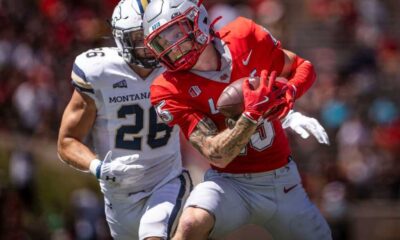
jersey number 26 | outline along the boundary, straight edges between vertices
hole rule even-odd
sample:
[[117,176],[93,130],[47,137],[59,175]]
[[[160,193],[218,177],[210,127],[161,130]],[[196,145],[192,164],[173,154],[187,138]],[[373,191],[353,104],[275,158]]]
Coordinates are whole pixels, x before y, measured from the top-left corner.
[[[144,114],[144,109],[140,105],[136,104],[131,105],[125,105],[120,108],[117,113],[117,117],[120,119],[124,119],[128,115],[135,115],[135,119],[133,125],[122,125],[117,131],[115,138],[115,147],[118,148],[133,150],[142,150],[142,138],[146,136],[147,140],[146,143],[153,149],[166,145],[169,139],[171,134],[172,128],[163,123],[157,123],[157,115],[153,107],[149,108],[148,131],[147,135],[143,134],[139,135],[140,131],[145,127],[144,123],[145,119]],[[163,137],[158,137],[156,133],[162,134],[163,131],[164,133]],[[134,136],[129,138],[128,139],[128,135]]]

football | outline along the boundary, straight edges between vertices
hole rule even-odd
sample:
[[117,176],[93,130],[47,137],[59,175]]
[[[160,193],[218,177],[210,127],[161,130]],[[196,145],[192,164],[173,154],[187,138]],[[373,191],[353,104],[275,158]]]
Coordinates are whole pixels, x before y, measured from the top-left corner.
[[[232,83],[225,88],[218,99],[216,107],[226,118],[237,119],[241,115],[244,110],[244,101],[242,87],[243,81],[249,77],[245,77],[237,80]],[[273,85],[274,90],[280,89],[286,84],[288,80],[283,77],[277,77],[274,86]],[[258,88],[260,81],[260,77],[252,77],[248,79],[250,83],[254,89]]]

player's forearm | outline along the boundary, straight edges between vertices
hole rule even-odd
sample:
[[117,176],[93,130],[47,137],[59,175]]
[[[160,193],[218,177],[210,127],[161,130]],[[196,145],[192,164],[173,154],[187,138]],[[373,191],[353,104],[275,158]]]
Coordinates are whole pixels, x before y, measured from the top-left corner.
[[233,128],[229,129],[229,128],[217,134],[211,130],[206,130],[207,123],[200,123],[197,130],[194,131],[190,137],[190,141],[196,149],[210,161],[210,163],[218,167],[223,168],[225,167],[236,157],[249,141],[256,129],[258,126],[244,117],[240,117]]
[[290,78],[288,79],[290,83],[294,85],[296,89],[296,96],[295,94],[296,99],[300,97],[312,86],[316,79],[316,74],[313,66],[312,63],[306,60],[299,57],[300,56],[295,56],[294,61],[292,67],[292,74]]
[[64,162],[77,169],[83,171],[88,171],[91,161],[96,158],[96,155],[86,146],[81,142],[74,138],[70,137],[64,137],[58,141],[58,155],[60,159]]

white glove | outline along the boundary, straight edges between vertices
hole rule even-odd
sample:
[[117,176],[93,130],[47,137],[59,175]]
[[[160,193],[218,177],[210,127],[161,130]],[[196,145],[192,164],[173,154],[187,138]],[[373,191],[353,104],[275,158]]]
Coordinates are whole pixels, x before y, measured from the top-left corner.
[[95,175],[98,179],[114,183],[121,184],[126,184],[131,183],[140,179],[144,176],[144,166],[139,164],[135,164],[136,160],[140,157],[137,153],[132,155],[119,157],[112,160],[112,153],[110,150],[106,155],[103,161],[96,159],[92,160],[89,168],[91,173]]
[[310,133],[316,138],[319,143],[329,145],[329,138],[325,130],[315,118],[313,118],[305,116],[298,112],[291,111],[282,121],[282,125],[284,129],[289,127],[302,137],[304,139],[308,138],[310,135]]

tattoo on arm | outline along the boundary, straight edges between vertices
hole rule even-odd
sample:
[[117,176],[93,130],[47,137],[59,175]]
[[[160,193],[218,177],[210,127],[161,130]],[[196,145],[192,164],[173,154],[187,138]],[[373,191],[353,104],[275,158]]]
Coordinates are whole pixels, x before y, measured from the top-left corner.
[[201,130],[205,135],[209,136],[213,136],[218,134],[218,130],[217,127],[213,121],[209,118],[206,118],[199,122],[199,124],[197,126],[199,130]]
[[212,156],[208,156],[207,151],[203,151],[210,148],[210,142],[206,140],[208,139],[206,138],[211,137],[217,135],[218,131],[217,127],[211,119],[207,118],[206,118],[202,120],[201,120],[196,127],[196,128],[193,132],[190,137],[190,141],[195,148],[206,157],[219,159],[220,158],[218,155]]
[[190,140],[193,146],[202,154],[206,157],[214,164],[218,166],[225,166],[237,156],[250,139],[256,129],[257,125],[249,121],[249,120],[241,116],[232,129],[226,129],[223,131],[218,133],[218,129],[212,120],[208,118],[203,119],[196,127],[190,137]]

